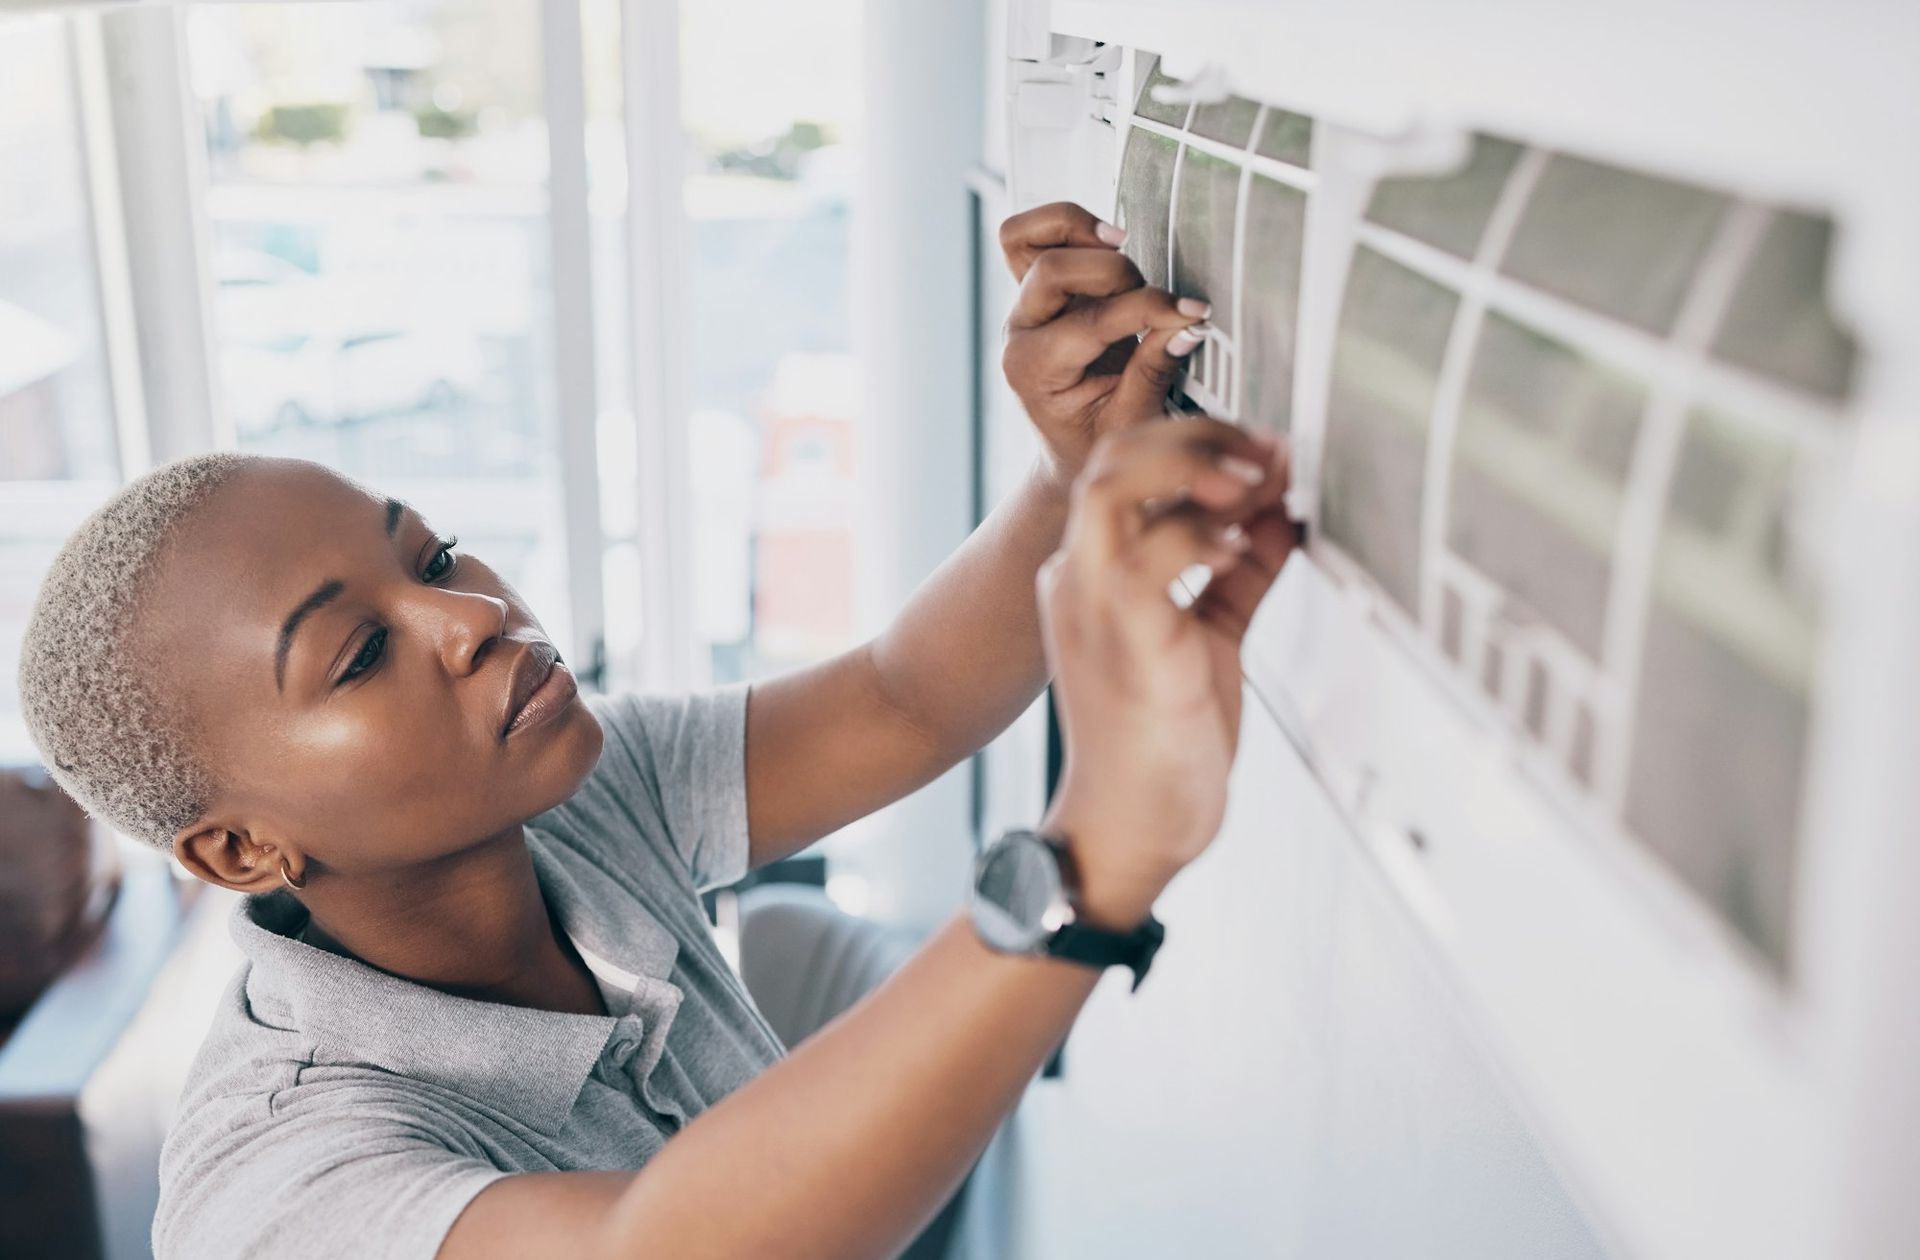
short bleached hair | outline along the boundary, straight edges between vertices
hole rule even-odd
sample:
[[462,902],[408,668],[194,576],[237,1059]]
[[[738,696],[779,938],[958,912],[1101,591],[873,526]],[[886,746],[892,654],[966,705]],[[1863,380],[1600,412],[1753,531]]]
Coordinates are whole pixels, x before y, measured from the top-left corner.
[[28,729],[54,779],[90,813],[131,836],[170,852],[175,834],[202,816],[212,801],[215,776],[195,755],[184,706],[162,694],[133,637],[137,610],[159,562],[182,522],[234,473],[260,457],[217,452],[186,458],[160,467],[125,486],[83,522],[63,546],[43,582],[25,632],[19,667],[19,694]]

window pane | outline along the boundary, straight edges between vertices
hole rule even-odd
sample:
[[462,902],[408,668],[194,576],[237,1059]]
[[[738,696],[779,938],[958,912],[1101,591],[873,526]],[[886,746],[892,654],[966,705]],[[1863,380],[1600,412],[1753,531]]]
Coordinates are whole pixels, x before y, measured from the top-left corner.
[[1800,558],[1810,524],[1801,511],[1814,470],[1785,443],[1727,416],[1697,410],[1690,416],[1659,547],[1639,688],[1625,819],[1632,831],[1773,964],[1784,971],[1791,939],[1790,911],[1816,621],[1815,602]]
[[1450,498],[1449,545],[1460,556],[1541,615],[1595,659],[1599,656],[1616,531],[1628,468],[1644,405],[1644,389],[1574,350],[1500,316],[1490,314],[1483,328],[1461,408]]
[[1458,173],[1440,177],[1408,177],[1384,179],[1377,185],[1366,213],[1369,220],[1439,247],[1463,258],[1473,258],[1500,194],[1522,151],[1519,145],[1485,136],[1475,135],[1465,164]]
[[856,0],[797,6],[762,0],[729,0],[725,3],[681,6],[683,109],[691,165],[684,189],[691,235],[694,509],[702,526],[694,531],[698,633],[707,644],[716,683],[761,676],[842,651],[853,644],[854,524],[858,366],[853,354],[849,289],[852,216],[861,111],[862,26]]
[[55,20],[16,19],[0,29],[0,159],[0,480],[113,479],[118,471],[113,412],[106,371],[83,150],[63,25]]
[[119,473],[115,412],[106,365],[84,154],[62,21],[18,17],[0,29],[0,200],[0,763],[37,760],[22,722],[15,682],[21,640],[40,581],[64,537],[110,490]]
[[538,8],[511,0],[370,0],[364,3],[286,4],[200,8],[192,13],[190,54],[208,142],[218,363],[224,399],[243,450],[316,459],[406,497],[519,588],[555,637],[567,638],[566,557],[560,514],[552,360]]
[[1410,613],[1418,609],[1420,533],[1426,446],[1435,386],[1458,299],[1453,292],[1363,247],[1356,252],[1343,304],[1333,371],[1322,477],[1323,524],[1326,534],[1372,573],[1382,587]]
[[1246,422],[1272,432],[1285,432],[1290,426],[1301,264],[1307,197],[1296,189],[1256,175],[1250,183],[1245,231],[1243,312],[1246,326],[1240,340],[1243,378],[1242,413]]
[[1721,217],[1727,200],[1720,195],[1658,178],[1556,154],[1543,170],[1502,264],[1503,272],[1542,289],[1659,334],[1668,331]]
[[1129,233],[1122,251],[1136,264],[1148,284],[1164,288],[1168,282],[1168,233],[1174,168],[1178,150],[1174,141],[1136,128],[1130,132],[1123,158],[1118,187],[1117,223]]
[[1832,232],[1831,221],[1790,211],[1777,211],[1733,296],[1713,347],[1716,356],[1828,397],[1842,398],[1850,384],[1855,354],[1853,340],[1836,325],[1826,302],[1827,268]]

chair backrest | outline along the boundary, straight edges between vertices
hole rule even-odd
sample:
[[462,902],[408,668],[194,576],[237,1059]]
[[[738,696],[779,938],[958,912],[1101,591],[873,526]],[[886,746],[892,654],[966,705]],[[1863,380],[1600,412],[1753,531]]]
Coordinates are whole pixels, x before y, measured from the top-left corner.
[[[793,884],[767,884],[745,890],[739,898],[740,972],[751,996],[786,1045],[796,1045],[875,988],[903,964],[919,944],[914,934],[851,916],[838,909],[820,888]],[[901,1260],[940,1260],[948,1254],[966,1197],[965,1182],[922,1233],[901,1255]]]
[[161,855],[133,854],[105,927],[79,957],[40,995],[0,1050],[0,1256],[66,1256],[76,1260],[132,1260],[149,1255],[149,1232],[156,1203],[158,1154],[184,1073],[204,1026],[195,993],[217,983],[200,972],[191,955],[204,952],[223,975],[232,968],[217,932],[224,903],[176,881]]

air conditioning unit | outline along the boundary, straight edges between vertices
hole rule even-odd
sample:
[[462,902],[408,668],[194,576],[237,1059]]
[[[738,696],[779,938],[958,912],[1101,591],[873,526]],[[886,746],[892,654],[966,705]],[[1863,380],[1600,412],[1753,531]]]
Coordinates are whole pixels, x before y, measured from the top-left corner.
[[1245,652],[1248,682],[1404,905],[1510,1076],[1527,1113],[1611,1235],[1636,1256],[1864,1257],[1920,1245],[1920,1209],[1902,1179],[1920,1164],[1920,1002],[1903,964],[1920,954],[1920,792],[1920,428],[1920,232],[1915,13],[1870,3],[1725,6],[1344,3],[1037,0],[1010,9],[1009,179],[1014,209],[1069,197],[1120,223],[1146,280],[1213,302],[1214,318],[1181,388],[1189,403],[1292,439],[1293,509],[1310,535],[1254,626]]

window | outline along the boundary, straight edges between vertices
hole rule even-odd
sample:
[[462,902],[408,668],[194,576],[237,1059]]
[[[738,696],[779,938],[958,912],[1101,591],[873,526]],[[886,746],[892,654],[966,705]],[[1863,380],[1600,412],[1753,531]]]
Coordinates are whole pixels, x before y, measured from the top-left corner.
[[539,9],[509,0],[366,1],[195,8],[189,29],[192,85],[201,105],[208,155],[216,364],[227,413],[243,450],[318,460],[405,497],[504,574],[561,642],[568,639],[567,563],[557,459]]
[[833,654],[854,644],[854,520],[858,383],[850,303],[851,228],[859,146],[862,27],[854,0],[805,6],[731,0],[722,4],[682,4],[682,108],[690,164],[684,187],[691,259],[692,414],[690,419],[697,625],[716,684],[758,677]]
[[0,26],[0,143],[0,761],[34,759],[20,716],[14,683],[20,643],[38,584],[66,534],[111,490],[120,473],[116,412],[108,365],[83,139],[66,27],[53,19],[15,19]]
[[65,30],[55,20],[13,21],[0,31],[0,76],[10,85],[0,108],[0,347],[0,480],[114,480],[119,470],[113,407],[106,366],[85,159]]

